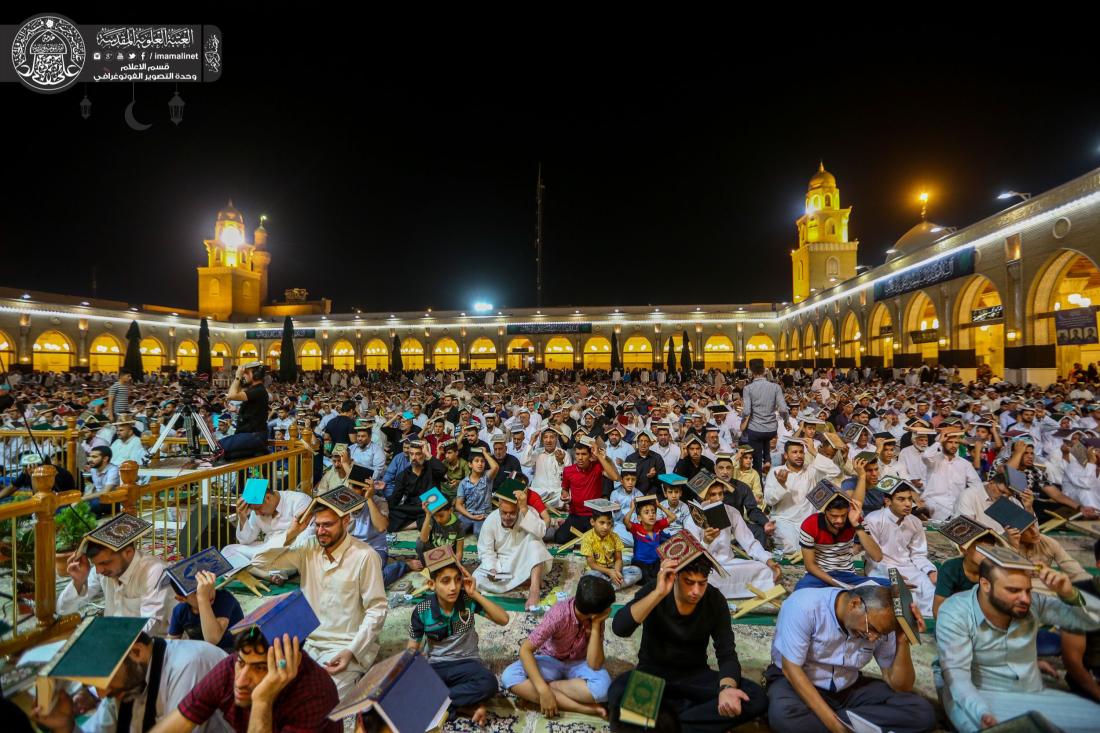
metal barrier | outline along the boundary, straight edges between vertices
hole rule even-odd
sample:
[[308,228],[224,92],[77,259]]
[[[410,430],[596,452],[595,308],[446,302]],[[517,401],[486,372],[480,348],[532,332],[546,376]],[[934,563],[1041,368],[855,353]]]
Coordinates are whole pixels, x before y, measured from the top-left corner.
[[207,469],[179,469],[176,476],[153,476],[147,484],[139,483],[139,467],[135,461],[125,461],[120,467],[121,485],[113,490],[84,496],[78,491],[52,493],[56,470],[51,466],[40,466],[32,472],[33,496],[0,505],[0,619],[13,628],[0,635],[0,656],[20,651],[50,638],[68,633],[79,620],[74,616],[56,617],[57,580],[68,558],[55,550],[59,522],[73,522],[73,517],[59,513],[61,508],[83,502],[108,507],[111,514],[123,511],[151,520],[154,529],[141,540],[141,549],[171,562],[210,546],[220,547],[234,541],[234,530],[229,518],[235,516],[235,505],[248,477],[266,478],[275,489],[312,492],[313,451],[300,441],[282,441],[268,454]]

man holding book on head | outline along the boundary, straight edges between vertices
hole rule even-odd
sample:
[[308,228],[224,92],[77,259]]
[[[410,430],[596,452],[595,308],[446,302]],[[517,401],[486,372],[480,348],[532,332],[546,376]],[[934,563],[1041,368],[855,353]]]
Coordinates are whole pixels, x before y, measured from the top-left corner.
[[543,541],[547,526],[536,511],[528,506],[527,491],[522,489],[511,495],[496,493],[492,496],[499,506],[486,517],[477,541],[478,553],[481,563],[474,573],[478,587],[492,593],[503,593],[518,587],[529,581],[529,589],[526,605],[527,610],[535,609],[540,600],[541,577],[552,568],[552,559]]
[[[141,630],[142,619],[115,617],[93,617],[85,621],[43,670],[49,682],[38,687],[41,697],[30,715],[40,727],[55,733],[141,733],[172,714],[180,703],[205,676],[227,657],[225,651],[203,641],[154,639]],[[76,723],[77,712],[69,693],[56,687],[61,681],[86,680],[80,675],[93,674],[102,669],[113,669],[105,678],[92,683],[98,690],[99,705],[83,723]],[[220,714],[216,714],[197,729],[203,733],[221,733],[232,730]],[[51,677],[49,673],[60,673],[58,678]]]
[[72,582],[63,590],[58,599],[58,612],[62,614],[79,613],[82,606],[103,598],[105,615],[147,619],[143,630],[151,635],[164,635],[174,604],[173,589],[162,579],[167,564],[160,558],[145,554],[139,547],[140,538],[153,529],[152,522],[122,512],[87,534],[70,558],[67,569]]
[[[321,622],[303,646],[333,678],[341,696],[351,689],[360,676],[373,662],[379,647],[379,639],[387,610],[380,557],[371,547],[348,533],[353,513],[363,507],[367,499],[345,486],[316,498],[287,531],[283,546],[267,548],[256,555],[252,564],[261,570],[296,570],[300,573],[302,591]],[[296,541],[312,523],[314,534]]]
[[[663,681],[660,707],[676,713],[683,733],[717,733],[734,728],[763,714],[768,703],[760,686],[742,677],[729,610],[722,593],[708,585],[708,577],[717,564],[689,533],[682,531],[661,547],[662,560],[657,579],[643,586],[632,601],[615,614],[612,632],[621,637],[630,637],[641,625],[643,633],[638,656],[637,671]],[[657,718],[649,688],[642,689],[643,680],[627,672],[614,680],[608,693],[608,706],[612,731],[617,731],[625,719],[624,710],[638,712],[650,707],[648,718]],[[719,670],[712,670],[708,664],[708,648],[713,640]]]
[[[1100,600],[1075,588],[1067,575],[1031,561],[1004,547],[978,546],[984,557],[979,567],[979,584],[969,591],[951,596],[940,607],[935,630],[942,679],[941,698],[954,726],[960,731],[975,731],[1032,711],[1040,711],[1053,725],[1067,733],[1095,731],[1100,717],[1100,705],[1069,693],[1045,687],[1037,666],[1036,638],[1042,626],[1052,625],[1069,632],[1083,633],[1100,629]],[[1042,582],[1054,595],[1032,592],[1034,578]]]

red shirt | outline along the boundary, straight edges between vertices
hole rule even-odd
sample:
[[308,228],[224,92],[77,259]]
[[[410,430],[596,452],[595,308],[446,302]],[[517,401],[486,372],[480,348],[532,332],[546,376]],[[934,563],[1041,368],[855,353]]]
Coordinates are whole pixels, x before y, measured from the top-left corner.
[[[339,702],[336,686],[327,672],[311,658],[303,652],[297,676],[276,698],[272,715],[272,733],[343,733],[342,722],[328,720],[327,715]],[[232,653],[212,669],[179,704],[178,710],[188,720],[197,725],[204,724],[219,709],[229,725],[238,733],[247,733],[251,708],[236,706],[233,693],[236,653]]]
[[546,506],[538,493],[531,489],[527,489],[527,496],[528,506],[540,514],[546,510]]
[[587,470],[582,470],[575,464],[565,467],[562,478],[562,485],[563,491],[569,491],[569,513],[578,516],[592,516],[592,510],[584,505],[584,501],[601,498],[603,486],[603,467],[598,461],[592,461]]

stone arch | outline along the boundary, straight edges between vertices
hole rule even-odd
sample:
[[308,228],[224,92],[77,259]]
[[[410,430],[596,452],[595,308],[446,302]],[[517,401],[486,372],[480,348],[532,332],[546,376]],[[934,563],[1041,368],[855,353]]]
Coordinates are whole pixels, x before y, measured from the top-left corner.
[[460,361],[460,351],[458,343],[453,338],[447,337],[440,337],[435,343],[433,347],[433,364],[436,370],[445,371],[454,371],[459,369]]
[[762,359],[766,367],[771,368],[775,366],[776,360],[776,352],[774,340],[767,334],[761,331],[756,333],[747,340],[745,346],[746,351],[745,355],[747,360],[758,358]]
[[389,348],[385,341],[379,338],[372,338],[366,343],[362,354],[362,358],[365,369],[372,371],[386,371],[390,368]]
[[303,371],[321,371],[324,357],[324,353],[320,345],[316,340],[311,339],[304,342],[299,349],[299,368]]
[[[1031,335],[1030,344],[1056,344],[1057,340],[1054,322],[1054,311],[1080,308],[1083,301],[1095,311],[1100,302],[1100,269],[1092,258],[1078,250],[1064,249],[1052,254],[1033,280],[1027,300],[1027,321],[1030,325]],[[1100,361],[1100,346],[1093,344],[1056,346],[1058,373],[1066,376],[1077,361],[1084,366],[1091,362]]]
[[883,366],[891,366],[893,362],[893,353],[900,343],[899,339],[900,335],[896,333],[891,312],[885,303],[879,302],[874,305],[869,321],[870,349],[872,356],[883,357]]
[[497,365],[497,348],[493,340],[487,337],[481,337],[476,339],[469,345],[468,350],[469,365],[471,370],[495,370]]
[[860,357],[862,346],[862,335],[859,319],[855,311],[848,311],[842,322],[841,333],[839,344],[839,352],[842,357],[855,360],[856,365],[860,367]]
[[33,368],[37,371],[66,372],[72,367],[72,363],[75,353],[75,347],[73,342],[67,335],[57,330],[48,330],[39,335],[32,345],[33,361]]
[[[921,290],[913,294],[909,299],[904,311],[903,321],[908,343],[912,343],[911,353],[919,353],[925,362],[934,361],[938,358],[939,348],[938,332],[940,327],[940,323],[934,300],[925,292]],[[930,339],[921,343],[916,343],[915,336],[919,332],[926,332],[921,338]],[[932,331],[936,331],[936,338],[932,338]]]
[[721,370],[728,371],[732,370],[735,354],[734,344],[730,337],[724,334],[713,334],[705,341],[703,349],[703,361],[705,370],[715,368]]
[[836,331],[831,316],[823,320],[821,328],[820,344],[817,357],[823,359],[834,360],[836,355]]
[[251,342],[247,341],[242,343],[237,352],[238,360],[242,362],[259,359],[259,352],[257,346]]
[[166,349],[164,345],[157,337],[147,336],[140,341],[139,350],[141,354],[142,367],[145,372],[159,372],[165,363],[166,353]]
[[610,371],[611,363],[611,344],[609,338],[599,335],[594,335],[587,339],[583,347],[583,369],[598,369]]
[[330,361],[332,365],[333,369],[343,371],[353,371],[355,368],[356,357],[355,359],[356,350],[353,344],[347,339],[342,339],[335,342],[332,346],[331,357]]
[[196,371],[198,362],[198,346],[196,342],[192,340],[183,340],[176,346],[176,365],[178,370],[185,371]]
[[425,350],[423,345],[416,337],[407,337],[401,341],[400,348],[403,370],[424,370],[424,358]]
[[629,336],[622,344],[622,355],[624,368],[628,371],[638,368],[652,369],[654,362],[654,347],[652,341],[647,337],[636,333]]
[[575,348],[571,340],[566,337],[558,336],[548,340],[544,349],[544,358],[543,362],[546,369],[573,369]]
[[506,350],[506,365],[508,369],[518,369],[529,368],[534,364],[535,360],[536,350],[534,344],[530,339],[521,336],[511,339],[508,344]]
[[217,342],[211,348],[211,366],[215,369],[226,366],[226,359],[232,359],[232,350],[228,343],[222,342]]
[[994,319],[986,318],[978,322],[973,321],[974,312],[984,315],[986,309],[1004,304],[997,286],[987,276],[976,274],[967,280],[962,286],[956,299],[955,321],[957,328],[956,349],[974,349],[977,364],[988,364],[996,376],[1004,376],[1004,316]]

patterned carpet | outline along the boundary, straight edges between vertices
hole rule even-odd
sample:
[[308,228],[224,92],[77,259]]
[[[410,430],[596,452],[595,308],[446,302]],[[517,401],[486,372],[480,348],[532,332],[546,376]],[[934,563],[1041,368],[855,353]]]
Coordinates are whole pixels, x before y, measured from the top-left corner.
[[[529,733],[566,733],[609,730],[607,724],[597,718],[566,713],[553,720],[547,720],[532,706],[519,702],[511,694],[503,693],[489,704],[490,718],[487,728],[479,729],[466,719],[449,720],[444,728],[445,733],[478,730],[483,731]],[[502,628],[483,618],[476,619],[483,661],[498,675],[518,657],[517,650],[540,617],[522,611],[526,590],[522,588],[492,598],[510,612],[510,623]],[[774,615],[758,614],[734,622],[738,654],[746,676],[758,681],[770,659],[770,648],[774,631]],[[407,640],[410,613],[419,597],[412,594],[426,582],[420,573],[412,573],[388,589],[390,609],[383,631],[381,658],[399,652]],[[544,605],[553,604],[559,593],[570,594],[583,570],[583,558],[572,552],[555,557],[552,571],[544,579],[541,590]],[[624,640],[612,634],[608,624],[605,653],[607,667],[613,677],[632,668],[637,656],[640,633]],[[916,690],[938,706],[930,664],[935,656],[933,634],[924,634],[924,644],[912,650],[917,676]],[[1087,568],[1093,567],[1091,538],[1070,532],[1055,535],[1071,555]],[[929,555],[935,563],[957,555],[953,545],[937,533],[929,532]],[[414,556],[414,532],[406,531],[397,536],[394,557]],[[784,565],[782,582],[790,590],[805,572],[801,565]],[[241,601],[246,613],[261,602],[242,587],[230,586]],[[464,550],[465,563],[469,569],[476,567],[476,545],[468,544]],[[636,587],[618,593],[616,606],[633,599]],[[740,728],[745,731],[768,730],[765,723]],[[873,662],[866,671],[874,677],[880,674]],[[297,586],[289,584],[271,592],[283,592]],[[712,651],[710,660],[713,667],[715,663]]]

